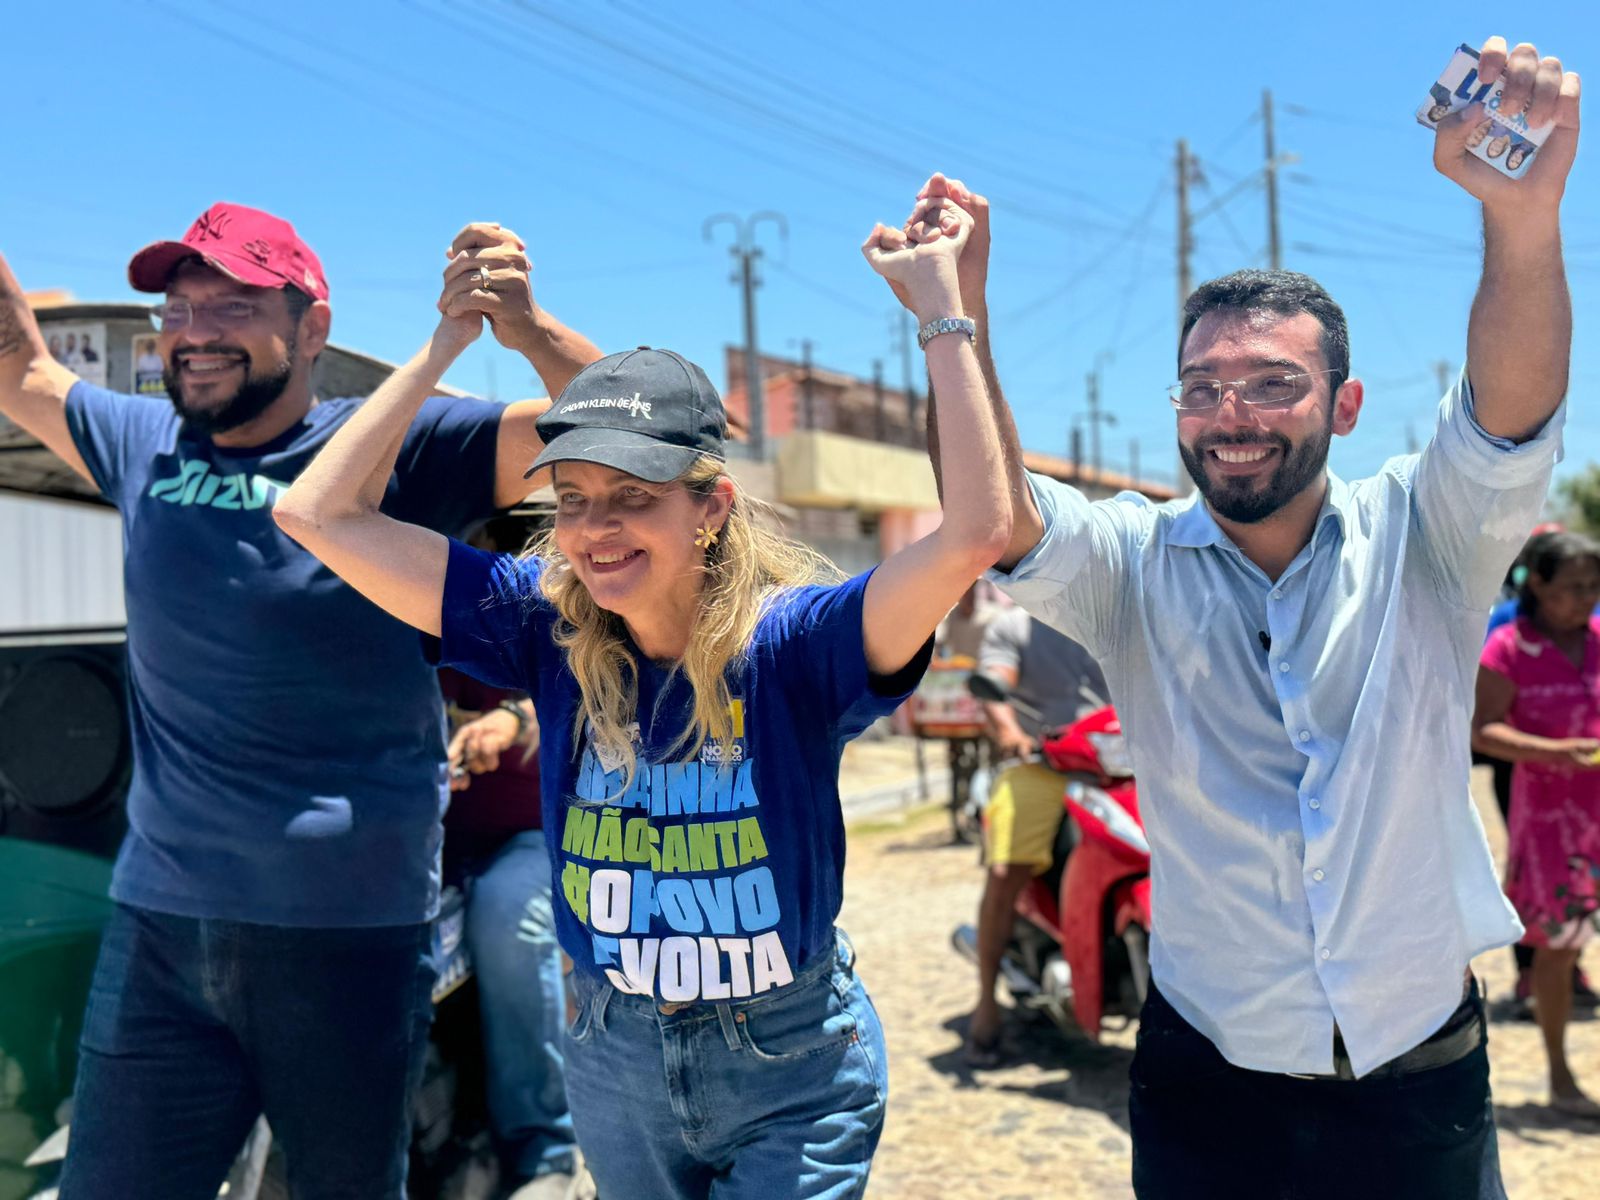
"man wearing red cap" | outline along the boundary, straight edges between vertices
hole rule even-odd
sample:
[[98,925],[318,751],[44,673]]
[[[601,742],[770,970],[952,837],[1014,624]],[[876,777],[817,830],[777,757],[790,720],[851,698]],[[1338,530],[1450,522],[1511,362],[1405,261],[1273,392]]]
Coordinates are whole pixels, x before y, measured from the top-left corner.
[[[52,358],[14,277],[0,258],[0,410],[97,486],[123,513],[134,770],[128,797],[129,829],[111,883],[116,903],[86,1010],[64,1200],[213,1198],[256,1115],[264,1110],[283,1149],[296,1198],[403,1196],[410,1093],[420,1072],[433,982],[428,923],[438,907],[440,816],[448,796],[439,690],[413,633],[364,599],[278,530],[270,513],[278,496],[359,406],[355,399],[316,400],[312,367],[330,335],[329,287],[320,262],[286,221],[236,204],[213,205],[178,242],[158,242],[133,257],[128,274],[135,289],[166,294],[154,311],[168,399],[115,394],[81,380]],[[437,397],[426,404],[405,439],[383,508],[452,534],[527,494],[523,473],[539,445],[533,422],[545,405]],[[534,304],[523,243],[496,225],[468,225],[448,250],[447,285],[487,315],[499,340],[529,358],[552,395],[599,352]]]

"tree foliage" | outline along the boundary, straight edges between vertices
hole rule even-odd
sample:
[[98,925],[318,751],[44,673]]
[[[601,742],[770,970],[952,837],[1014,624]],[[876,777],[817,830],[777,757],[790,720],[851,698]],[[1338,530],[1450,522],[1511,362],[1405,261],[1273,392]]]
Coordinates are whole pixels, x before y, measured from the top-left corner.
[[1557,482],[1556,491],[1562,523],[1569,529],[1600,538],[1600,464],[1591,463],[1580,472]]

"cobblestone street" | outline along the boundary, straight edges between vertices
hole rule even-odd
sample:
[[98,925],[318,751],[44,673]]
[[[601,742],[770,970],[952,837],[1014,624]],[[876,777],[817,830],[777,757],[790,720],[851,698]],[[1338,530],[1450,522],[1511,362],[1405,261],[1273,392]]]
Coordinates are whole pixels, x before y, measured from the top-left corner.
[[[858,947],[862,973],[888,1031],[892,1087],[888,1122],[869,1194],[873,1200],[1031,1200],[1036,1197],[1102,1200],[1129,1196],[1129,1139],[1126,1130],[1127,1069],[1133,1047],[1132,1029],[1112,1035],[1100,1046],[1071,1041],[1051,1027],[1010,1019],[1005,1032],[1006,1064],[997,1070],[973,1074],[961,1057],[962,1023],[973,1002],[973,969],[949,947],[952,928],[972,920],[982,880],[974,848],[950,846],[944,810],[933,806],[904,815],[863,817],[852,828],[843,923]],[[1545,1068],[1536,1025],[1499,1019],[1491,1025],[1491,1049],[1504,1174],[1512,1200],[1575,1200],[1594,1195],[1600,1180],[1600,1129],[1549,1116],[1545,1109]],[[1600,1020],[1575,1022],[1568,1037],[1574,1069],[1593,1091],[1600,1090]],[[1512,984],[1509,951],[1500,951],[1480,959],[1476,969],[1488,983],[1492,1014],[1498,1014]],[[1475,780],[1491,838],[1499,851],[1502,830],[1484,778]],[[872,750],[877,779],[887,774],[892,745]],[[1590,952],[1591,971],[1600,971],[1600,959]]]

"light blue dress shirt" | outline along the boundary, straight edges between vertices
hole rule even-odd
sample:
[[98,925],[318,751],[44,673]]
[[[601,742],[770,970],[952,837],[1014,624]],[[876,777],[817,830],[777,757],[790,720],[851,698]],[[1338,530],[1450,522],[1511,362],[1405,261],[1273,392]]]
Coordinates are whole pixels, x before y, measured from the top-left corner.
[[1522,926],[1504,897],[1469,790],[1471,705],[1485,619],[1511,561],[1538,517],[1559,452],[1564,407],[1538,436],[1520,446],[1486,434],[1473,417],[1465,378],[1442,400],[1435,436],[1421,454],[1391,459],[1374,478],[1348,483],[1332,476],[1311,540],[1276,581],[1244,557],[1197,497],[1157,505],[1131,492],[1092,504],[1072,486],[1030,475],[1046,534],[1012,572],[989,575],[1029,612],[1087,646],[1103,666],[1130,745],[1153,856],[1153,978],[1175,1009],[1238,1066],[1277,1073],[1332,1073],[1336,1023],[1358,1076],[1419,1044],[1438,1029],[1462,1000],[1464,971],[1473,955],[1518,939]]

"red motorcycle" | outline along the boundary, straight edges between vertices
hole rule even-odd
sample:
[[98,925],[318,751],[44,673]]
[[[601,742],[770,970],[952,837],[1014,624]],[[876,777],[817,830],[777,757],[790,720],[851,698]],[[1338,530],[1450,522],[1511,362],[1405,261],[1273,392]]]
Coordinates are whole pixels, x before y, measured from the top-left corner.
[[[1043,1011],[1063,1030],[1097,1039],[1107,1017],[1136,1018],[1147,994],[1149,977],[1150,849],[1139,814],[1137,791],[1118,716],[1107,706],[1041,737],[1043,761],[1066,777],[1063,798],[1065,810],[1050,869],[1033,880],[1017,901],[1013,935],[1001,962],[1001,976],[1018,1005]],[[1039,713],[1008,695],[1002,683],[975,673],[968,685],[981,700],[1009,703],[1037,720]],[[952,937],[957,950],[976,963],[976,929],[964,924]]]

